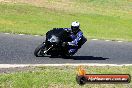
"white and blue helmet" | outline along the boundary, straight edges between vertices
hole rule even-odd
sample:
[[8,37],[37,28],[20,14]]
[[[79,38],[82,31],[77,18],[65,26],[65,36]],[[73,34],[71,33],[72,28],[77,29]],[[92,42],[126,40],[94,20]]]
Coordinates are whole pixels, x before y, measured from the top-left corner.
[[80,26],[80,23],[75,21],[76,22],[72,22],[71,27],[71,28],[73,32],[73,33],[77,33],[80,29],[79,30]]

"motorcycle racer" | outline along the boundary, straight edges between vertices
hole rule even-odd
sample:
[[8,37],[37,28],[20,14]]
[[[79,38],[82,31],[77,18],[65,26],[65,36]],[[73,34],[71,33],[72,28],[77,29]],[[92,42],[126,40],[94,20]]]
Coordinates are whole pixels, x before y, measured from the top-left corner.
[[50,30],[46,33],[46,37],[45,41],[41,44],[35,49],[34,54],[37,57],[41,56],[50,55],[51,57],[58,56],[66,57],[69,56],[67,57],[74,55],[77,51],[87,40],[83,35],[83,33],[80,29],[80,25],[79,22],[75,22],[77,21],[73,22],[72,21],[71,28],[54,28],[51,30]]
[[72,40],[73,41],[65,43],[70,47],[68,47],[68,51],[70,55],[74,55],[77,51],[80,47],[81,49],[81,47],[87,40],[88,39],[84,38],[83,33],[80,29],[80,23],[75,21],[76,22],[72,22],[71,27],[72,28],[64,28],[64,30],[70,33],[70,38],[71,36]]

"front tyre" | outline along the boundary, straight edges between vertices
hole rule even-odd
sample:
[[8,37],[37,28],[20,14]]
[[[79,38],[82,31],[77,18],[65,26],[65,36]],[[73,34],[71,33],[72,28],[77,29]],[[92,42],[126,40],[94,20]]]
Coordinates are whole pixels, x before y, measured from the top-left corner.
[[45,55],[44,50],[45,52],[45,43],[40,44],[36,49],[35,48],[34,54],[36,57],[40,57]]

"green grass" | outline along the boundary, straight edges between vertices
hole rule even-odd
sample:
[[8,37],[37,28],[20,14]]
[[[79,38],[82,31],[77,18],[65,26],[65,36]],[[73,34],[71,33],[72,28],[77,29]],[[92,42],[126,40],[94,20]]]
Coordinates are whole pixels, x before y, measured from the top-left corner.
[[[7,74],[0,74],[0,88],[131,88],[132,86],[132,82],[128,84],[87,84],[83,86],[78,85],[76,82],[75,77],[76,79],[76,74],[77,72],[76,67],[67,66],[63,66],[61,67],[35,67],[34,71],[26,71]],[[112,67],[112,66],[99,67],[97,66],[88,66],[90,67],[85,66],[85,68],[88,74],[128,74],[132,75],[132,66]]]
[[[132,41],[132,2],[129,0],[68,0],[66,3],[65,0],[40,0],[41,2],[42,3],[34,2],[23,2],[20,3],[19,0],[16,0],[16,3],[0,3],[0,32],[20,33],[31,34],[37,34],[44,35],[46,32],[54,27],[70,27],[71,22],[74,21],[79,21],[81,24],[81,28],[84,33],[84,35],[88,37],[89,38],[110,39],[117,40]],[[10,1],[12,0],[7,0]]]

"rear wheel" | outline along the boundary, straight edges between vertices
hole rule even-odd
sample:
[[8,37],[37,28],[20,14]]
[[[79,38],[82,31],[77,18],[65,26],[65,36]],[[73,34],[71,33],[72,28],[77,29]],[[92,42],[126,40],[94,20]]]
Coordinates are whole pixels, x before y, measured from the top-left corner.
[[63,58],[69,58],[73,56],[68,52],[68,50],[67,46],[64,46],[62,51],[61,56]]
[[73,56],[74,55],[72,55],[67,52],[63,53],[61,55],[62,58],[69,58]]
[[45,43],[43,43],[37,47],[34,52],[34,54],[37,58],[38,57],[40,56],[40,57],[45,55],[44,50],[45,52]]

